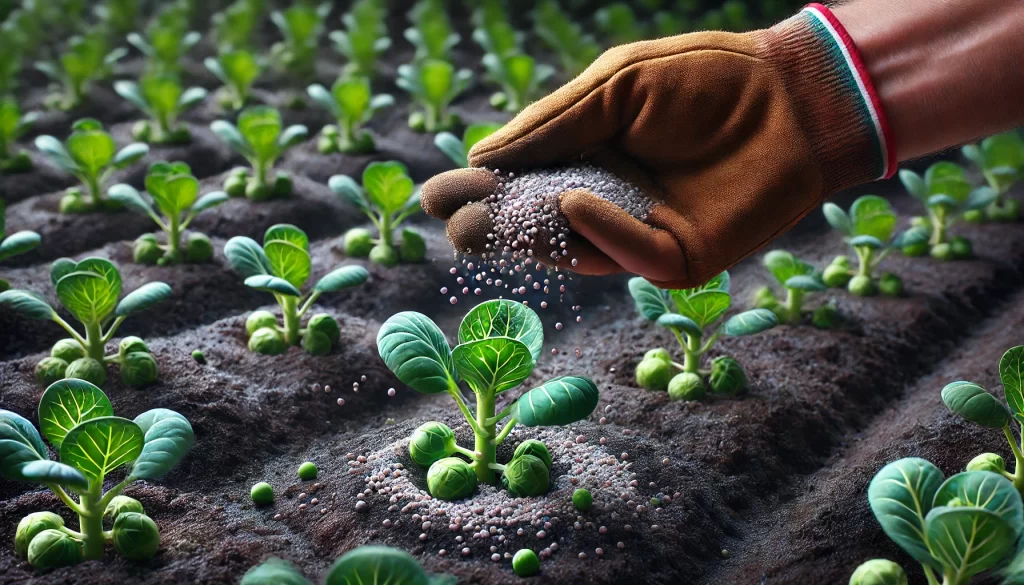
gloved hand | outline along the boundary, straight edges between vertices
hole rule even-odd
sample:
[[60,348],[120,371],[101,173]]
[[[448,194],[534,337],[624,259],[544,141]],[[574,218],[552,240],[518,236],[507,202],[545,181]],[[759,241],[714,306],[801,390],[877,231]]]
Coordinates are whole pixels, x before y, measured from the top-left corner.
[[[578,259],[577,272],[596,275],[629,270],[665,288],[697,286],[735,264],[785,231],[831,194],[846,187],[893,174],[896,160],[884,115],[866,74],[856,66],[856,50],[826,8],[814,5],[772,28],[744,34],[704,32],[624,45],[607,51],[577,78],[527,108],[496,133],[478,143],[469,153],[470,166],[514,172],[587,160],[606,167],[640,186],[656,203],[642,221],[584,189],[559,194],[560,210],[580,239],[570,242],[570,256]],[[493,172],[480,169],[459,169],[436,176],[423,185],[422,202],[426,213],[448,221],[448,236],[458,251],[477,251],[491,225],[486,205],[478,202],[493,193],[497,184]]]

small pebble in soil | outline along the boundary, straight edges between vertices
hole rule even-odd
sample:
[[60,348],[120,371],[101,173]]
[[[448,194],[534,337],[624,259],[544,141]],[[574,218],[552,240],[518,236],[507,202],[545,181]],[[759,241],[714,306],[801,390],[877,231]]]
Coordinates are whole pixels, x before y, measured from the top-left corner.
[[324,388],[324,392],[327,393],[331,393],[332,391],[331,386],[329,385],[325,385]]
[[358,500],[360,501],[357,501],[354,507],[357,512],[364,512],[368,508],[368,504],[364,501],[362,500]]
[[390,397],[394,397],[396,394],[396,389],[394,388],[389,388],[387,392],[388,396]]
[[313,383],[311,387],[312,391],[316,393],[317,393],[321,392],[322,388],[320,384],[318,383]]
[[318,471],[318,467],[313,463],[308,461],[301,464],[298,468],[297,472],[300,479],[304,481],[308,481],[316,478]]
[[337,401],[338,406],[342,406],[345,404],[345,400],[342,398],[338,398]]

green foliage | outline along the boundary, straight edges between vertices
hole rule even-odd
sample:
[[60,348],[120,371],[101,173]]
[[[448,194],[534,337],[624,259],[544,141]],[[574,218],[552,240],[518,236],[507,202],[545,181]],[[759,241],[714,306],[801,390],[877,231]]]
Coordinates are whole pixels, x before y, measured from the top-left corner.
[[978,144],[970,144],[962,148],[962,154],[981,170],[989,186],[998,193],[997,198],[986,209],[976,211],[989,219],[997,221],[1017,221],[1019,212],[1019,202],[1006,199],[1007,192],[1024,176],[1024,141],[1016,129],[986,138]]
[[[129,558],[149,558],[159,546],[158,532],[154,523],[139,510],[121,500],[114,507],[114,527],[110,537],[103,530],[103,517],[124,487],[139,479],[152,480],[163,476],[183,458],[195,440],[189,421],[178,413],[163,409],[150,410],[131,420],[115,416],[109,400],[99,388],[83,380],[69,379],[52,384],[41,396],[39,410],[41,436],[28,420],[13,412],[0,409],[0,475],[10,480],[27,481],[45,485],[80,517],[80,531],[71,530],[49,515],[31,515],[21,522],[16,540],[16,550],[26,550],[29,562],[39,568],[69,565],[85,560],[102,560],[106,541],[112,540],[117,551]],[[104,492],[104,481],[107,475],[123,467],[128,468],[125,479]],[[59,454],[60,462],[49,460],[43,436]]]
[[115,91],[150,117],[150,121],[140,121],[133,128],[134,139],[153,144],[185,144],[191,142],[191,135],[187,128],[177,125],[177,118],[206,99],[207,91],[199,87],[184,89],[176,76],[167,74],[151,75],[142,78],[139,83],[128,81],[119,81],[114,84]]
[[[516,466],[505,486],[522,494],[541,494],[538,480],[541,472],[529,463],[533,459],[547,474],[547,464],[537,455],[540,451],[536,444],[519,451],[508,466],[496,462],[496,450],[518,422],[526,426],[563,426],[585,419],[597,406],[598,390],[588,378],[569,376],[556,378],[522,395],[495,415],[496,397],[523,382],[533,370],[543,345],[543,332],[540,320],[532,310],[521,304],[506,300],[495,300],[480,304],[466,315],[459,328],[459,345],[452,349],[436,324],[421,313],[404,312],[394,315],[382,325],[377,338],[378,350],[385,363],[403,383],[422,393],[431,394],[446,392],[451,395],[477,437],[474,451],[445,443],[443,428],[431,427],[440,434],[433,438],[413,436],[417,445],[425,444],[423,461],[439,455],[462,455],[471,461],[468,465],[456,456],[435,460],[428,473],[428,486],[432,495],[444,499],[468,497],[477,482],[497,484],[497,471],[508,475],[509,466]],[[476,397],[476,417],[472,415],[464,401],[460,381],[464,381]],[[509,419],[501,431],[497,431],[497,423]]]
[[445,3],[441,0],[421,0],[408,12],[409,19],[413,26],[405,30],[404,35],[407,41],[416,48],[415,58],[417,61],[429,59],[436,60],[450,60],[450,51],[460,42],[461,37],[458,33],[454,32],[450,21],[445,10]]
[[357,0],[349,11],[341,17],[345,29],[331,32],[329,36],[337,52],[346,58],[347,62],[343,70],[343,76],[356,76],[371,79],[375,76],[378,57],[386,52],[393,43],[387,35],[386,17],[387,13],[385,3],[380,0]]
[[[875,278],[875,269],[893,248],[902,248],[913,243],[921,234],[908,232],[893,238],[897,217],[888,200],[875,195],[864,195],[855,200],[848,213],[836,205],[828,202],[823,205],[823,212],[829,224],[843,235],[844,239],[853,249],[857,258],[857,266],[853,267],[846,256],[838,256],[825,271],[823,279],[828,286],[836,287],[847,286],[850,292],[859,296],[870,296],[876,293]],[[882,293],[892,296],[899,296],[903,287],[895,275],[883,276],[888,282]]]
[[6,26],[12,22],[8,19],[0,28],[0,98],[6,99],[12,96],[17,85],[18,79],[23,67],[23,60],[25,47],[17,41],[17,36]]
[[508,52],[501,55],[490,53],[485,54],[482,61],[490,81],[501,86],[503,90],[492,95],[490,102],[495,108],[517,114],[531,101],[543,95],[543,86],[554,74],[554,68],[549,65],[537,63],[533,57],[521,52]]
[[127,35],[126,40],[140,51],[147,59],[146,68],[150,74],[160,75],[177,74],[180,70],[181,59],[202,39],[198,31],[189,31],[188,13],[181,3],[168,3],[153,19],[146,28],[144,36],[134,32]]
[[[0,198],[0,262],[12,257],[24,254],[38,247],[41,241],[39,234],[35,232],[24,230],[7,235],[5,231],[5,202]],[[0,294],[9,288],[8,282],[0,278]]]
[[104,0],[94,5],[93,12],[105,29],[112,35],[118,37],[123,37],[135,30],[139,16],[141,2],[137,0]]
[[896,240],[905,251],[926,242],[932,256],[943,260],[964,258],[964,248],[960,246],[956,255],[950,247],[939,247],[950,242],[949,230],[965,212],[980,211],[997,201],[1000,192],[988,186],[973,188],[964,169],[955,163],[942,161],[929,166],[923,177],[907,169],[899,171],[899,178],[909,193],[924,205],[928,213],[927,219],[903,233]]
[[467,126],[461,139],[449,132],[442,132],[436,135],[434,141],[435,146],[440,150],[457,166],[463,168],[469,168],[468,155],[473,146],[502,127],[499,123],[478,123]]
[[763,257],[763,265],[787,293],[784,301],[780,301],[771,289],[766,288],[758,291],[754,303],[756,307],[770,310],[775,314],[779,322],[798,326],[803,320],[804,312],[804,302],[809,294],[824,291],[826,287],[820,275],[812,265],[797,258],[790,252],[783,250],[772,250]]
[[110,50],[106,36],[100,30],[84,36],[75,36],[70,39],[64,52],[54,62],[36,62],[36,68],[52,80],[55,86],[55,92],[46,98],[45,102],[48,107],[64,110],[70,110],[77,107],[83,103],[87,90],[92,82],[109,77],[115,64],[128,53],[124,47]]
[[315,84],[308,87],[307,92],[313,101],[329,112],[337,122],[337,125],[327,125],[322,130],[318,150],[324,154],[336,152],[349,153],[371,153],[376,149],[372,136],[361,127],[379,111],[394,105],[394,98],[388,94],[372,95],[370,83],[367,78],[355,77],[348,77],[337,80],[329,91],[321,85]]
[[646,38],[647,32],[644,26],[638,19],[631,6],[624,2],[616,2],[599,9],[594,16],[596,25],[601,32],[612,44],[616,45],[634,42]]
[[860,565],[851,576],[849,585],[908,585],[908,580],[906,574],[900,566],[890,561],[882,559],[872,559]]
[[455,585],[455,577],[439,576],[427,574],[414,558],[406,552],[385,546],[362,546],[345,553],[329,568],[324,580],[324,585],[345,585],[353,583],[392,583],[406,585]]
[[[273,341],[275,333],[282,337],[285,345],[297,346],[308,330],[300,326],[302,317],[322,294],[335,292],[363,284],[369,275],[365,268],[358,266],[345,266],[337,268],[319,279],[311,291],[305,295],[299,290],[305,285],[311,273],[308,236],[294,225],[276,224],[265,231],[263,247],[248,237],[232,237],[225,245],[224,254],[235,270],[243,275],[247,286],[273,294],[282,310],[284,327],[279,327],[275,318],[272,325],[263,321],[266,315],[260,314],[260,327],[251,333],[250,348],[261,353],[280,353],[284,347]],[[254,344],[266,347],[267,351],[254,348]],[[247,329],[251,326],[247,320]]]
[[423,110],[411,113],[408,126],[419,132],[436,132],[449,129],[460,123],[458,116],[447,111],[449,104],[471,85],[473,76],[471,71],[467,69],[456,70],[450,62],[431,58],[399,66],[396,84],[410,95]]
[[326,2],[317,6],[301,2],[292,3],[286,10],[272,12],[271,19],[283,37],[283,41],[275,44],[271,49],[271,60],[277,68],[295,78],[297,82],[303,85],[308,84],[315,76],[315,59],[320,38],[324,29],[324,21],[332,5]]
[[538,36],[549,48],[557,53],[561,61],[564,72],[571,77],[578,75],[600,55],[601,48],[591,35],[585,33],[580,25],[559,7],[559,3],[554,0],[541,1],[533,14],[534,30]]
[[217,92],[218,102],[224,109],[232,111],[238,110],[244,107],[249,99],[249,94],[251,87],[261,74],[263,67],[258,58],[252,53],[243,49],[239,49],[220,53],[216,58],[210,56],[204,60],[204,65],[224,86]]
[[302,125],[293,125],[283,129],[280,113],[275,108],[264,106],[245,108],[238,116],[237,126],[225,120],[217,120],[210,125],[211,130],[234,150],[248,160],[252,168],[252,175],[245,180],[244,188],[240,190],[229,187],[230,177],[225,184],[225,190],[232,196],[240,196],[244,193],[249,198],[255,200],[264,200],[273,197],[282,197],[290,194],[292,187],[290,178],[285,173],[278,173],[273,185],[268,184],[267,175],[277,158],[290,148],[304,141],[308,136],[308,129]]
[[4,174],[26,172],[32,170],[32,163],[25,151],[15,151],[14,143],[28,131],[39,117],[36,112],[22,114],[17,102],[13,97],[0,97],[0,173]]
[[266,0],[236,0],[221,11],[214,14],[212,18],[212,30],[220,54],[237,51],[242,51],[253,48],[252,41],[253,34],[260,24],[265,14],[266,8]]

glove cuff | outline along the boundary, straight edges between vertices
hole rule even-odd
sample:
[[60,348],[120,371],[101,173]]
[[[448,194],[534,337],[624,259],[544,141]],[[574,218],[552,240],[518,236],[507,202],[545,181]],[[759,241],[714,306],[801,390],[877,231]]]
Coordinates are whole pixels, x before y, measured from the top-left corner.
[[891,177],[896,171],[898,162],[892,132],[880,100],[859,52],[846,30],[827,7],[817,3],[807,5],[800,13],[763,32],[762,47],[765,57],[781,74],[821,165],[827,191],[831,192],[872,180]]

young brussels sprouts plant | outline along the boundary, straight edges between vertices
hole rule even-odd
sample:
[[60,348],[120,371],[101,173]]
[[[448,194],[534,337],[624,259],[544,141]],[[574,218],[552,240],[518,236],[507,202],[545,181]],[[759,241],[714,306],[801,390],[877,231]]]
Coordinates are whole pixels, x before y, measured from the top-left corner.
[[600,55],[601,47],[592,36],[583,32],[582,27],[563,11],[556,0],[543,0],[533,13],[534,29],[538,37],[552,50],[558,54],[565,72],[571,77],[578,75]]
[[340,330],[337,322],[327,314],[313,315],[305,328],[301,327],[301,319],[322,294],[335,292],[362,284],[368,277],[368,273],[362,266],[343,266],[323,276],[305,297],[300,289],[309,278],[311,269],[308,238],[303,231],[293,225],[279,224],[271,227],[265,233],[263,247],[248,237],[233,237],[225,244],[224,253],[233,268],[245,277],[244,285],[273,294],[282,311],[283,327],[279,325],[275,316],[267,311],[257,311],[250,316],[245,326],[250,335],[249,348],[254,352],[273,355],[283,353],[290,346],[301,345],[309,353],[322,356],[339,346]]
[[375,76],[378,57],[384,53],[391,47],[392,41],[387,35],[387,29],[385,21],[386,8],[380,0],[357,0],[349,12],[343,15],[344,30],[333,31],[328,36],[334,44],[335,50],[348,60],[343,72],[343,76],[356,76],[371,79]]
[[101,387],[107,378],[106,364],[119,364],[121,381],[131,387],[141,387],[154,382],[158,376],[158,367],[146,344],[136,336],[122,339],[117,353],[106,355],[106,347],[126,317],[146,310],[170,297],[171,288],[163,282],[146,283],[117,302],[123,288],[119,269],[110,261],[102,258],[91,257],[78,262],[65,258],[58,259],[51,266],[50,276],[60,303],[83,325],[83,336],[36,293],[12,288],[0,294],[0,304],[25,317],[37,320],[53,320],[72,337],[60,340],[53,346],[50,356],[36,364],[35,375],[39,384],[48,385],[65,378],[80,378]]
[[[779,322],[791,325],[798,325],[802,322],[805,312],[803,308],[807,295],[826,290],[827,286],[821,281],[821,276],[813,266],[797,258],[790,252],[783,250],[772,250],[763,257],[763,264],[786,292],[785,301],[780,301],[770,287],[763,287],[755,293],[755,307],[771,310],[776,316]],[[829,305],[822,305],[828,310]]]
[[617,2],[599,9],[595,14],[595,21],[599,30],[615,45],[630,43],[644,39],[647,35],[645,28],[637,18],[631,6],[623,2]]
[[905,254],[920,255],[929,251],[932,256],[940,260],[969,259],[973,254],[970,241],[962,237],[950,238],[949,232],[956,219],[965,213],[984,209],[996,201],[999,195],[998,191],[988,186],[974,188],[969,181],[965,170],[957,164],[942,160],[930,166],[923,177],[913,171],[905,169],[899,172],[899,178],[910,194],[924,204],[928,212],[928,217],[915,218],[913,227],[902,234],[899,240]]
[[490,99],[491,105],[497,109],[514,113],[518,113],[532,100],[543,94],[542,86],[555,74],[554,68],[545,64],[538,64],[534,58],[523,53],[512,52],[502,56],[492,53],[485,54],[482,61],[490,81],[501,86],[502,90],[492,95]]
[[331,177],[328,184],[332,191],[357,207],[371,220],[379,235],[375,240],[370,231],[363,228],[353,228],[343,235],[343,244],[346,255],[356,257],[368,257],[371,261],[386,266],[393,266],[399,262],[418,262],[424,259],[426,252],[426,243],[420,235],[409,229],[402,229],[402,242],[396,246],[394,232],[409,217],[421,211],[419,194],[404,165],[396,161],[370,163],[362,174],[362,188],[348,175],[336,175]]
[[252,36],[264,16],[266,8],[265,0],[237,0],[223,10],[214,14],[212,18],[212,25],[213,33],[219,52],[223,53],[244,50],[252,48]]
[[628,286],[638,312],[645,318],[669,329],[678,340],[684,355],[684,362],[680,364],[672,360],[669,352],[661,348],[650,350],[636,368],[637,384],[649,390],[668,390],[672,399],[698,400],[704,397],[706,390],[704,376],[708,377],[711,391],[716,394],[733,395],[746,388],[746,376],[741,365],[731,357],[721,356],[714,359],[710,370],[700,369],[702,356],[711,348],[721,335],[736,336],[752,335],[775,327],[779,321],[771,309],[757,308],[740,313],[721,321],[731,305],[729,272],[723,272],[703,286],[689,289],[663,291],[641,277],[630,278]]
[[1011,187],[1024,176],[1024,141],[1018,131],[1014,130],[986,138],[977,145],[972,144],[962,147],[962,153],[981,170],[989,186],[997,192],[997,198],[984,210],[975,210],[965,213],[965,219],[977,221],[988,218],[997,221],[1017,221],[1019,214],[1020,202],[1006,197]]
[[224,110],[234,111],[243,108],[249,100],[249,93],[253,84],[262,72],[262,66],[259,60],[249,51],[239,49],[222,53],[215,58],[210,56],[204,60],[205,67],[225,85],[216,92],[217,101]]
[[409,19],[413,26],[405,30],[404,36],[416,49],[415,57],[417,61],[429,59],[434,60],[449,60],[451,49],[460,42],[461,36],[454,31],[445,9],[445,3],[441,0],[421,0],[409,11]]
[[902,283],[896,275],[889,273],[882,275],[877,286],[874,277],[874,270],[881,262],[893,247],[898,247],[911,240],[902,235],[893,242],[892,238],[898,218],[887,199],[874,195],[864,195],[855,200],[848,213],[833,203],[827,202],[823,205],[823,212],[830,226],[844,236],[844,240],[853,248],[858,261],[855,269],[847,256],[837,256],[822,274],[825,285],[832,287],[847,287],[851,293],[860,296],[873,296],[880,289],[883,294],[898,296],[902,293]]
[[142,77],[139,83],[128,81],[118,81],[114,83],[114,88],[117,93],[144,112],[150,119],[137,122],[132,129],[133,137],[138,141],[154,144],[186,144],[191,142],[191,134],[187,128],[177,124],[178,117],[196,106],[206,98],[208,91],[199,87],[183,88],[176,76],[168,74],[152,74]]
[[237,152],[248,160],[252,168],[251,176],[245,168],[233,174],[224,183],[225,191],[232,197],[244,196],[257,201],[290,195],[292,190],[292,180],[286,172],[277,172],[273,185],[268,184],[267,175],[276,159],[287,150],[308,138],[308,129],[302,125],[292,125],[282,130],[282,121],[279,113],[274,107],[256,106],[243,110],[238,117],[236,126],[227,121],[217,120],[211,124],[211,130]]
[[57,166],[79,179],[88,197],[84,196],[82,187],[69,187],[60,202],[60,212],[65,213],[81,213],[118,207],[103,195],[104,184],[112,172],[132,165],[148,153],[148,145],[141,143],[132,143],[117,151],[113,138],[104,129],[100,122],[91,118],[77,120],[72,126],[72,132],[63,145],[55,137],[46,135],[37,137],[35,141],[36,148]]
[[331,4],[326,2],[317,6],[297,1],[283,11],[274,11],[271,15],[271,20],[277,26],[284,40],[274,44],[271,49],[271,60],[282,72],[286,72],[304,85],[309,83],[315,76],[315,58],[320,37],[323,31],[325,19],[331,8]]
[[145,30],[146,37],[132,31],[126,38],[127,42],[137,48],[147,58],[147,69],[149,73],[158,75],[177,74],[180,70],[181,59],[202,39],[198,31],[188,31],[188,14],[174,4],[170,4],[155,17]]
[[500,0],[484,1],[473,13],[473,20],[476,27],[473,32],[473,39],[488,53],[503,57],[511,53],[523,52],[524,34],[515,30],[510,24],[510,17]]
[[[465,316],[459,328],[459,345],[451,349],[442,331],[427,317],[417,312],[402,312],[391,317],[382,325],[377,338],[378,350],[385,363],[404,384],[423,394],[449,393],[475,434],[475,448],[471,450],[459,446],[451,429],[440,422],[429,422],[417,429],[410,442],[410,455],[417,464],[428,468],[427,487],[432,496],[445,500],[457,500],[471,496],[478,483],[497,484],[499,473],[504,488],[514,497],[535,496],[549,491],[551,458],[547,448],[537,440],[521,444],[507,465],[498,464],[495,451],[517,423],[529,427],[566,425],[585,419],[596,408],[599,397],[597,388],[589,378],[561,375],[525,393],[496,413],[496,402],[499,395],[519,385],[530,376],[541,353],[543,344],[543,327],[536,313],[522,304],[507,300],[491,300],[478,305]],[[472,415],[463,398],[459,380],[465,382],[476,396],[476,413]],[[499,431],[497,424],[507,418],[508,422]]]
[[157,162],[150,167],[145,178],[145,184],[149,197],[145,197],[132,186],[125,184],[114,185],[108,192],[109,197],[128,208],[152,218],[166,235],[167,245],[158,244],[154,235],[148,233],[136,240],[133,249],[135,262],[143,264],[176,264],[184,262],[200,263],[212,260],[213,248],[209,238],[202,234],[192,232],[183,247],[181,242],[183,233],[197,214],[222,204],[230,198],[226,192],[218,191],[199,196],[200,186],[187,164],[182,162]]
[[377,149],[372,136],[362,128],[377,112],[394,104],[394,98],[388,94],[372,95],[370,83],[367,78],[349,77],[337,80],[329,91],[320,84],[309,85],[307,92],[314,101],[330,113],[337,121],[337,125],[327,125],[321,131],[318,147],[319,152],[325,154],[341,152],[346,153],[369,153]]
[[[885,533],[912,558],[920,563],[929,585],[967,585],[975,575],[999,565],[1016,551],[1016,541],[1024,530],[1024,508],[1019,494],[1008,479],[986,471],[966,471],[946,479],[934,464],[921,458],[904,458],[884,466],[872,479],[868,489],[869,506]],[[906,575],[893,563],[876,559],[859,566],[850,581],[851,585],[874,585],[907,584]]]
[[109,49],[106,37],[101,31],[84,36],[75,36],[70,39],[64,53],[60,55],[56,62],[36,62],[36,68],[50,78],[59,89],[45,99],[44,104],[51,109],[71,110],[82,104],[90,84],[94,81],[108,77],[111,73],[114,65],[128,53],[124,48]]
[[30,171],[33,165],[26,152],[17,150],[14,145],[17,140],[27,132],[38,118],[39,114],[34,112],[22,114],[17,102],[13,97],[0,98],[0,173],[18,173]]
[[[412,556],[403,551],[389,547],[376,545],[366,545],[351,550],[336,560],[328,570],[323,581],[325,585],[373,584],[388,585],[456,585],[456,578],[451,576],[428,574]],[[243,577],[240,585],[313,585],[293,564],[277,558],[272,558],[249,570]]]
[[[78,530],[65,526],[61,517],[48,511],[29,514],[19,523],[15,537],[15,553],[40,569],[74,565],[83,561],[104,559],[106,543],[111,543],[119,554],[131,560],[151,559],[159,547],[159,530],[138,501],[120,494],[125,487],[138,480],[151,481],[162,477],[175,467],[194,444],[192,426],[184,416],[168,409],[155,409],[144,412],[132,420],[115,416],[109,398],[95,385],[81,379],[67,379],[50,384],[40,399],[38,415],[42,437],[27,418],[0,408],[0,475],[9,480],[43,484],[80,518]],[[111,472],[127,466],[127,477],[104,492],[104,480]],[[43,436],[59,455],[60,462],[50,460]],[[113,528],[103,528],[108,518]]]
[[446,61],[430,59],[410,64],[405,64],[398,67],[398,77],[395,82],[400,88],[409,93],[422,109],[409,115],[409,127],[418,132],[436,132],[449,129],[461,122],[456,114],[447,112],[448,105],[472,84],[472,72],[467,69],[456,70],[452,64]]
[[94,6],[93,13],[104,27],[112,34],[118,37],[123,37],[135,30],[139,15],[140,2],[136,0],[106,0]]
[[435,146],[443,152],[453,163],[462,168],[469,168],[468,155],[471,148],[478,142],[497,131],[503,125],[496,123],[479,123],[468,126],[465,130],[461,140],[450,132],[442,132],[436,135],[434,141]]
[[[5,202],[0,198],[0,262],[5,260],[28,252],[37,247],[41,241],[41,237],[37,233],[30,231],[21,231],[8,235],[5,234]],[[0,293],[9,289],[9,285],[6,280],[0,279]]]

